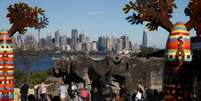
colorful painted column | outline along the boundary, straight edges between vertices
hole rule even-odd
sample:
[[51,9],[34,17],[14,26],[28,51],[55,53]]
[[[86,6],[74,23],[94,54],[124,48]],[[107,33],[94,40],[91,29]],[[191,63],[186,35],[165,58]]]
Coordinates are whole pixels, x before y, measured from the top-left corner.
[[[186,28],[184,24],[179,22],[180,23],[176,23],[176,24],[169,36],[166,46],[166,62],[168,66],[175,67],[179,67],[185,62],[191,62],[192,60],[191,47],[191,43],[189,33],[186,29]],[[178,69],[180,68],[176,68],[174,69]]]
[[[163,90],[166,96],[165,97],[165,101],[175,101],[180,100],[185,101],[184,98],[186,96],[190,96],[189,94],[191,93],[192,87],[192,79],[190,75],[190,71],[186,71],[189,69],[184,68],[186,64],[187,65],[192,61],[191,44],[189,33],[183,23],[179,22],[178,24],[177,22],[169,35],[168,40],[166,46],[166,55],[165,53],[166,59],[166,65],[164,71]],[[189,68],[191,67],[186,67]]]
[[14,81],[13,83],[14,79],[14,67],[13,63],[14,59],[13,54],[14,56],[13,51],[13,44],[11,36],[10,38],[7,31],[1,31],[0,34],[0,101],[13,101],[14,99]]

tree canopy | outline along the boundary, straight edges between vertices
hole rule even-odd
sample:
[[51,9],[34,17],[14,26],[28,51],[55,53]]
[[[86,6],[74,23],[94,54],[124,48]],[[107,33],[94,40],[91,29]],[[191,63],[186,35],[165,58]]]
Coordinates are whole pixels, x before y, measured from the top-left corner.
[[9,21],[12,25],[8,32],[9,32],[10,36],[12,36],[17,32],[21,33],[19,34],[23,34],[27,31],[27,27],[34,28],[41,28],[45,27],[48,23],[48,21],[44,14],[45,11],[42,9],[35,6],[36,7],[32,7],[25,3],[17,3],[16,4],[12,4],[7,8],[8,10],[7,18],[8,16]]
[[[136,1],[131,1],[124,6],[123,10],[125,14],[131,14],[126,19],[132,24],[143,24],[144,20],[145,21],[149,22],[146,25],[147,28],[152,31],[157,29],[160,26],[165,29],[170,33],[173,26],[172,22],[170,20],[171,17],[174,9],[177,8],[175,1],[176,0],[134,0]],[[193,28],[196,30],[197,34],[197,36],[201,36],[201,0],[190,0],[190,1],[184,12],[187,15],[185,16],[189,16],[189,21],[186,21],[185,25],[186,25],[187,30],[191,30]]]
[[170,20],[170,19],[172,16],[173,8],[176,8],[176,6],[174,2],[174,0],[137,0],[135,1],[131,1],[127,4],[125,6],[123,9],[124,13],[126,13],[126,14],[132,11],[132,14],[127,17],[126,19],[132,24],[143,24],[144,21],[148,21],[149,22],[145,25],[147,26],[149,30],[157,30],[158,26],[160,26],[167,30],[167,31],[171,31],[171,29],[173,26],[173,25]]
[[201,0],[190,0],[189,4],[188,5],[184,11],[184,14],[185,12],[186,16],[189,16],[189,20],[186,24],[187,29],[189,30],[193,28],[194,28],[198,37],[201,37],[201,5],[200,7],[201,3]]

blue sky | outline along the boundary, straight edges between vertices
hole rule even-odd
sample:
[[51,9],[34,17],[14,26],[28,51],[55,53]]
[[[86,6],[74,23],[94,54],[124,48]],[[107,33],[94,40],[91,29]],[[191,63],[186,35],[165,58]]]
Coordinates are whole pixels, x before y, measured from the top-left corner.
[[[75,28],[89,36],[90,36],[91,40],[96,40],[98,36],[102,35],[106,35],[111,36],[120,37],[121,35],[128,34],[130,40],[134,43],[141,44],[142,36],[142,32],[144,29],[144,25],[130,25],[125,19],[126,15],[123,14],[122,7],[130,0],[0,0],[0,10],[1,14],[0,19],[0,29],[7,29],[11,26],[8,21],[6,17],[7,11],[7,7],[11,4],[18,2],[25,2],[32,6],[37,6],[42,8],[46,11],[46,15],[49,19],[50,22],[47,28],[41,31],[43,38],[49,32],[54,33],[58,28],[62,32],[70,36],[71,29]],[[148,45],[160,48],[164,48],[168,37],[168,32],[161,28],[159,28],[158,31],[152,32],[148,32]],[[181,21],[185,22],[189,19],[184,15],[184,8],[188,5],[188,0],[176,0],[178,8],[174,11],[173,18],[171,19],[174,24],[177,21]],[[37,36],[37,31],[31,29],[26,33],[36,33]],[[195,35],[192,30],[191,35],[193,36]]]

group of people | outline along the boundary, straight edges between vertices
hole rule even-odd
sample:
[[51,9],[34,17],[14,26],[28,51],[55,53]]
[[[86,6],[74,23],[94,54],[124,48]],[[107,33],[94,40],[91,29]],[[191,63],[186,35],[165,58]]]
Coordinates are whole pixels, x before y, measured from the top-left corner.
[[119,85],[119,88],[117,89],[109,84],[104,85],[104,87],[92,86],[86,85],[83,83],[76,83],[72,82],[70,85],[66,85],[64,82],[63,78],[60,78],[59,81],[59,87],[56,89],[59,91],[58,95],[50,95],[50,92],[49,94],[48,89],[52,87],[53,83],[45,84],[47,83],[42,82],[41,84],[34,86],[35,92],[34,96],[33,94],[28,95],[28,93],[29,85],[25,82],[21,85],[20,89],[21,97],[21,101],[161,101],[161,97],[157,91],[154,91],[153,94],[150,90],[147,92],[145,91],[142,86],[139,85],[137,88],[136,92],[131,92],[128,90],[127,89],[125,85]]
[[63,78],[60,78],[59,81],[59,86],[58,88],[59,94],[55,96],[50,95],[48,91],[48,90],[53,84],[54,83],[47,84],[43,82],[41,84],[34,86],[34,92],[36,94],[32,94],[28,95],[29,85],[27,82],[23,82],[21,86],[20,87],[20,95],[21,101],[90,101],[90,91],[83,85],[78,87],[77,84],[73,83],[69,86],[65,84]]
[[34,86],[35,92],[34,96],[33,94],[28,95],[29,89],[29,84],[27,82],[23,82],[20,87],[20,95],[21,101],[52,101],[47,99],[49,98],[47,95],[47,87],[53,84],[45,84],[43,81],[40,85],[36,85],[35,88]]

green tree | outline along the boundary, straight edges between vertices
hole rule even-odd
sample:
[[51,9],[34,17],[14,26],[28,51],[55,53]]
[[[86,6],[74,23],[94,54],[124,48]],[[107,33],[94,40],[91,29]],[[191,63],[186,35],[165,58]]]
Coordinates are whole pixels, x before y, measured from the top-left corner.
[[40,18],[44,16],[44,12],[46,12],[40,8],[36,7],[32,7],[25,3],[18,3],[11,5],[7,8],[8,10],[8,12],[7,16],[9,20],[10,24],[12,24],[12,25],[8,32],[9,32],[10,36],[13,36],[16,32],[20,32],[18,33],[23,34],[27,31],[27,27],[34,28],[36,28],[41,25],[39,24],[41,23]]
[[29,84],[33,86],[42,82],[43,81],[44,82],[48,77],[53,76],[47,71],[37,71],[39,72],[32,73],[32,74],[28,76],[28,80]]

